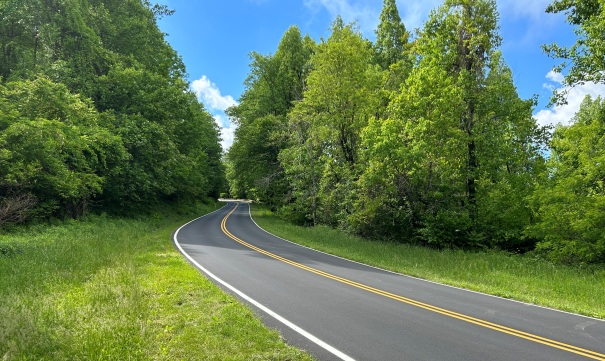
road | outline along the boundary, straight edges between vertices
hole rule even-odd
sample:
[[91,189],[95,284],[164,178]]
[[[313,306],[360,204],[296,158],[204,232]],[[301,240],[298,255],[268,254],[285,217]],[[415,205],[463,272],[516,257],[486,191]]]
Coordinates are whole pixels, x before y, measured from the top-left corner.
[[605,360],[605,321],[562,312],[447,286],[370,267],[293,244],[263,231],[252,221],[247,203],[230,202],[222,209],[186,224],[175,232],[173,240],[185,257],[216,283],[252,307],[266,324],[279,330],[288,343],[306,350],[320,360],[495,360]]

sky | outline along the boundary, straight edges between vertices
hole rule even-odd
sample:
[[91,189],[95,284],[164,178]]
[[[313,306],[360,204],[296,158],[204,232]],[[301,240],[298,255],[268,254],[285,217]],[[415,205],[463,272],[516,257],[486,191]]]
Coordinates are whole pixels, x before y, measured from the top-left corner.
[[[234,126],[223,111],[230,106],[235,105],[245,89],[244,82],[249,72],[250,53],[254,51],[266,55],[274,53],[282,36],[290,26],[295,25],[318,42],[329,37],[331,24],[338,14],[347,22],[356,22],[365,38],[374,41],[383,0],[155,0],[176,11],[173,15],[162,19],[159,23],[161,30],[169,35],[165,38],[182,57],[187,69],[190,86],[221,128],[222,146],[226,151],[233,142]],[[561,60],[549,58],[542,50],[541,45],[555,42],[560,45],[572,45],[575,41],[574,29],[566,24],[564,14],[547,14],[544,10],[552,0],[496,0],[500,17],[501,50],[506,62],[512,70],[515,84],[521,98],[527,99],[537,95],[538,103],[533,115],[541,125],[568,124],[587,93],[593,96],[605,95],[605,85],[588,83],[569,90],[568,105],[547,107],[554,89],[561,89],[562,75],[551,71]],[[404,25],[411,32],[422,27],[431,10],[442,4],[443,0],[397,0],[397,6]]]

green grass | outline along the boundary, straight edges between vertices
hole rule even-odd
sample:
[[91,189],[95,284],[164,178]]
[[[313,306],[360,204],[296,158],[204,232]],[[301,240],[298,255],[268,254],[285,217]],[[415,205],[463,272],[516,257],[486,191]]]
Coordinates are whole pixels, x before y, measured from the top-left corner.
[[[82,221],[71,221],[51,226],[40,226],[14,230],[0,237],[0,359],[7,360],[309,360],[310,356],[285,344],[277,332],[267,329],[252,312],[206,279],[178,253],[171,242],[172,232],[194,216],[182,215],[165,219],[157,215],[148,219],[130,220],[98,216]],[[199,209],[199,215],[214,209]]]
[[599,318],[605,318],[605,268],[586,268],[558,265],[534,258],[493,251],[487,252],[467,252],[459,250],[447,250],[441,251],[398,243],[366,240],[348,235],[341,231],[322,226],[311,228],[296,226],[282,220],[267,210],[258,206],[253,206],[253,217],[260,226],[271,233],[295,242],[318,250],[389,270],[433,281],[499,296]]

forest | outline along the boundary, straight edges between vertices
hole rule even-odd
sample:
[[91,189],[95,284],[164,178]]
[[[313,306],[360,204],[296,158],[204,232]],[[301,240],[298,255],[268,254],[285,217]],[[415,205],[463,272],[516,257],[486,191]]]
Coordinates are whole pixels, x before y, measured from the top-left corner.
[[[448,0],[431,12],[423,27],[412,34],[401,21],[395,0],[384,0],[375,42],[364,38],[355,24],[347,24],[339,17],[333,22],[330,36],[317,42],[293,26],[286,31],[273,54],[251,53],[250,69],[239,104],[228,109],[227,113],[237,126],[234,142],[226,156],[226,171],[231,195],[263,202],[282,217],[300,225],[329,225],[369,239],[379,239],[433,247],[483,250],[492,249],[531,254],[567,264],[604,264],[605,260],[605,100],[586,98],[569,126],[540,127],[532,115],[537,100],[519,98],[512,73],[500,51],[499,18],[495,0]],[[588,82],[605,83],[602,32],[605,21],[605,4],[599,0],[554,0],[545,10],[550,13],[565,13],[577,36],[576,43],[568,47],[545,43],[543,50],[562,64],[553,70],[565,74],[564,85],[571,86]],[[554,93],[552,103],[565,102],[566,93]]]
[[226,185],[219,130],[212,117],[189,89],[184,63],[159,29],[156,21],[173,13],[164,5],[152,5],[148,0],[5,0],[0,3],[0,227],[27,221],[79,217],[90,212],[106,212],[119,215],[133,215],[166,204],[177,204],[216,198]]
[[[388,240],[441,249],[494,249],[517,253],[526,253],[569,264],[605,264],[605,100],[586,98],[569,126],[539,127],[532,115],[537,100],[519,98],[512,73],[501,53],[497,6],[495,0],[448,0],[432,11],[422,28],[412,33],[402,23],[395,0],[384,0],[375,41],[364,38],[354,23],[348,25],[339,17],[332,23],[330,36],[317,42],[292,25],[285,33],[273,54],[251,53],[250,70],[239,103],[226,111],[237,127],[233,146],[223,155],[218,125],[189,88],[185,65],[158,27],[158,20],[173,13],[167,6],[139,0],[7,0],[0,2],[0,228],[29,221],[74,218],[93,212],[132,215],[166,205],[218,198],[221,193],[262,202],[285,219],[301,225],[329,225],[366,238]],[[562,62],[555,70],[565,75],[564,86],[593,82],[605,83],[602,34],[605,23],[605,4],[600,0],[554,0],[545,11],[566,14],[578,37],[574,45],[544,44],[544,52]],[[565,93],[555,93],[552,102],[565,102]]]

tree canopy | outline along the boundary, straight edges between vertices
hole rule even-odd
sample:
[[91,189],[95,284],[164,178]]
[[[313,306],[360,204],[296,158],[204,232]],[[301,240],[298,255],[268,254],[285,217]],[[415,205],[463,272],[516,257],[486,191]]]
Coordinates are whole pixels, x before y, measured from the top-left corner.
[[6,210],[18,204],[15,200],[28,199],[27,206],[30,217],[80,216],[92,208],[128,214],[166,202],[217,197],[225,185],[219,131],[214,121],[188,88],[183,63],[157,26],[157,18],[172,13],[165,7],[138,0],[118,1],[77,0],[53,1],[28,0],[6,0],[0,4],[0,208]]
[[[604,100],[587,98],[569,126],[558,126],[552,134],[532,117],[536,98],[520,99],[510,70],[500,50],[499,17],[494,0],[445,0],[413,36],[406,30],[394,0],[384,0],[374,41],[364,38],[355,24],[347,24],[337,16],[328,37],[316,42],[293,25],[286,31],[273,54],[251,53],[250,71],[238,104],[226,111],[237,126],[233,145],[223,158],[218,126],[189,89],[184,63],[157,26],[157,20],[173,11],[145,0],[111,1],[87,0],[7,0],[0,3],[0,226],[30,218],[76,217],[93,210],[131,214],[163,204],[216,197],[228,187],[233,196],[252,198],[268,205],[283,217],[305,225],[328,224],[368,238],[380,238],[441,248],[501,249],[517,252],[530,251],[561,263],[605,263],[603,162]],[[553,43],[544,47],[551,56],[564,60],[555,70],[565,73],[565,87],[589,81],[602,83],[604,70],[602,35],[605,22],[603,0],[554,0],[545,11],[566,14],[577,35],[576,43],[566,48]]]
[[[370,238],[382,238],[440,248],[494,248],[517,252],[533,251],[560,262],[603,262],[602,190],[599,169],[602,100],[586,100],[573,125],[556,129],[552,143],[549,128],[539,126],[532,115],[537,100],[519,98],[512,73],[500,50],[499,17],[494,0],[448,0],[431,12],[423,27],[411,38],[402,22],[394,0],[384,0],[374,42],[364,38],[354,24],[347,24],[338,16],[332,25],[330,36],[316,44],[293,27],[285,33],[274,56],[252,53],[251,69],[240,104],[229,111],[238,126],[234,144],[228,155],[231,192],[265,202],[285,218],[307,225],[328,224]],[[586,80],[601,81],[603,65],[593,58],[600,53],[603,1],[559,0],[547,7],[549,12],[567,11],[569,22],[578,26],[579,43],[567,49],[553,45],[547,47],[551,55],[565,58],[573,64],[567,79],[568,86]]]

